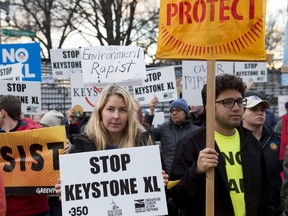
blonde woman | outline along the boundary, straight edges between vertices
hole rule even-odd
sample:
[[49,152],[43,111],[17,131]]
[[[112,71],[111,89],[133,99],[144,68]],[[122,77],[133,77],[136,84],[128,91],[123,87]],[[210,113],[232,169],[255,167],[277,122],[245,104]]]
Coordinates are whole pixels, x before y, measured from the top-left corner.
[[[151,145],[152,141],[149,134],[139,122],[135,109],[134,100],[128,91],[123,87],[111,85],[105,88],[101,93],[96,103],[92,114],[87,124],[81,134],[73,137],[71,141],[72,145],[69,153],[74,153],[92,151],[121,148]],[[60,184],[55,185],[56,193],[60,195],[61,191]],[[168,181],[168,175],[163,171],[164,184],[166,185]]]
[[124,148],[138,146],[151,145],[152,143],[148,133],[139,122],[135,109],[134,100],[128,91],[123,87],[111,85],[104,89],[97,100],[92,114],[88,122],[80,136],[74,136],[71,141],[73,144],[69,153],[73,153],[89,151],[102,150],[114,148]]

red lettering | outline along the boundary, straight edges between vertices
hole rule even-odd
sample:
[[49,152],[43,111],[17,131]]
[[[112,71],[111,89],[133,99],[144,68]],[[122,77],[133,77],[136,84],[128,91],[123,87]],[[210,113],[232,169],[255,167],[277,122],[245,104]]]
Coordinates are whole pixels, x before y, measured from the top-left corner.
[[[171,21],[172,17],[176,16],[177,12],[178,12],[178,8],[177,4],[173,3],[172,4],[168,4],[167,7],[167,25],[169,26],[171,25]],[[172,7],[174,11],[172,14]]]
[[239,0],[234,0],[231,7],[231,11],[232,15],[235,20],[242,20],[243,18],[243,16],[240,16],[237,12],[237,6],[239,2]]
[[210,10],[210,21],[214,21],[215,19],[215,2],[219,0],[207,0],[208,3],[211,3]]
[[249,19],[254,19],[255,15],[255,0],[250,0],[249,11]]
[[[176,25],[190,24],[194,22],[199,23],[204,22],[205,20],[221,22],[232,19],[236,20],[253,19],[255,18],[255,0],[243,0],[240,4],[240,0],[192,0],[188,1],[184,1],[177,3],[171,3],[167,4],[167,16],[166,22],[167,26],[171,26],[174,18],[176,20],[180,20],[175,23]],[[240,5],[246,3],[246,7],[248,11],[240,11]],[[243,16],[246,15],[246,17]]]
[[[179,7],[180,8],[179,13],[179,19],[180,17],[179,23],[182,24],[184,23],[184,16],[186,17],[187,21],[187,23],[190,23],[188,24],[192,23],[192,20],[190,15],[189,14],[191,11],[191,4],[188,2],[180,2]],[[184,6],[186,6],[186,10],[184,10]]]
[[[193,17],[195,20],[195,21],[199,23],[204,21],[206,14],[206,5],[204,1],[205,0],[200,0],[196,2],[193,7]],[[199,11],[199,4],[201,7],[201,12],[202,12],[200,17],[200,19],[198,15]]]
[[225,10],[229,10],[230,8],[229,6],[225,6],[225,1],[228,1],[226,0],[220,0],[220,19],[221,21],[228,20],[229,20],[229,16],[225,16],[225,14],[224,16]]

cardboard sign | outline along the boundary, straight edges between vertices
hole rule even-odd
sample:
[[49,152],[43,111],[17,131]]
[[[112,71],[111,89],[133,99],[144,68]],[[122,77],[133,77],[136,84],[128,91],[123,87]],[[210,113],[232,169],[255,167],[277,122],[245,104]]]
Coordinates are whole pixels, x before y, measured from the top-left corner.
[[158,98],[159,102],[163,102],[170,101],[177,99],[177,91],[175,73],[174,67],[166,67],[164,68],[147,71],[147,76],[145,80],[144,81],[144,85],[140,86],[134,86],[133,88],[134,96],[137,98],[141,105],[149,104],[149,103],[155,96]]
[[24,114],[40,114],[41,112],[41,83],[39,82],[15,82],[7,80],[0,80],[0,93],[1,91],[0,97],[3,95],[14,95],[19,97],[21,101],[21,109]]
[[138,216],[151,215],[167,215],[166,197],[163,182],[159,145],[129,148],[110,150],[71,154],[60,156],[60,164],[62,208],[63,215],[70,215],[74,212],[79,212],[80,215],[94,216],[97,215],[105,216],[112,215]]
[[265,24],[266,2],[262,0],[244,1],[212,1],[214,2],[205,1],[161,0],[159,23],[159,32],[157,54],[157,58],[164,59],[192,59],[215,60],[266,60],[265,46]]
[[51,63],[53,78],[70,78],[70,74],[73,73],[81,73],[82,71],[81,61],[80,54],[80,49],[51,49],[50,51],[51,59]]
[[55,194],[55,190],[54,187],[60,177],[59,172],[59,156],[63,151],[65,145],[66,147],[66,134],[64,126],[56,126],[58,127],[53,127],[6,133],[0,133],[0,168],[3,176],[6,194],[10,195],[39,194]]
[[127,83],[131,82],[131,86],[135,85],[133,81],[137,80],[136,84],[139,85],[142,83],[142,79],[146,79],[146,71],[144,57],[144,52],[142,48],[133,46],[96,46],[92,47],[85,47],[81,48],[81,58],[83,75],[83,79],[84,85],[105,85],[113,83],[117,83],[119,84],[123,82]]

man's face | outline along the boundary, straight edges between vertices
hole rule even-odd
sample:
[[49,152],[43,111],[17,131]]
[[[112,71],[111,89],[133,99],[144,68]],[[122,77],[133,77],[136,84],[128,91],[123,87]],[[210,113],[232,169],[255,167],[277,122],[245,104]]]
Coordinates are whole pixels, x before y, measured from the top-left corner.
[[186,114],[182,108],[178,107],[172,107],[170,110],[170,118],[173,123],[180,123],[186,120]]
[[243,116],[243,121],[244,127],[246,123],[249,126],[261,126],[264,124],[266,116],[265,111],[265,107],[262,102],[256,106],[251,108],[249,108],[245,109]]
[[[239,126],[241,122],[244,109],[244,107],[241,103],[243,99],[241,93],[236,90],[233,90],[229,89],[224,91],[216,98],[216,101],[221,101],[225,100],[223,104],[223,102],[219,102],[215,103],[216,109],[215,107],[215,112],[216,126],[224,130],[228,129],[229,130]],[[240,107],[237,102],[234,103],[233,99],[239,101],[240,105]],[[228,102],[232,102],[233,103],[228,103]]]

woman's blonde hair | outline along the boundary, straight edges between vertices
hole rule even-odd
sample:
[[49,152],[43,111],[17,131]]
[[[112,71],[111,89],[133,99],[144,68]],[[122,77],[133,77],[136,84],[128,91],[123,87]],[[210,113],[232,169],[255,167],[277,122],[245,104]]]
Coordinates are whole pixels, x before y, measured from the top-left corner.
[[124,88],[116,85],[112,85],[105,88],[100,94],[98,98],[94,107],[93,112],[84,130],[90,140],[92,140],[96,146],[96,150],[105,150],[107,145],[111,144],[111,137],[108,131],[104,126],[102,119],[102,112],[107,103],[110,96],[115,95],[119,96],[119,97],[123,98],[126,107],[128,111],[128,118],[127,123],[123,131],[121,140],[118,144],[118,148],[132,147],[136,145],[137,139],[140,133],[143,133],[145,130],[138,120],[137,115],[131,94]]

